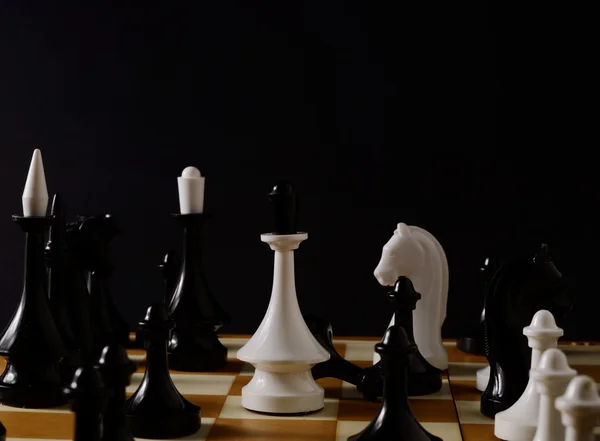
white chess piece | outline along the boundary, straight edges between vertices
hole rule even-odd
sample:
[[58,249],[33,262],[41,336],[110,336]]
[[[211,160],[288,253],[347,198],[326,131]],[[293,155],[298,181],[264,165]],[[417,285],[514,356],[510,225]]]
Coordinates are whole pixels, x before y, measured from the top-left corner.
[[[382,286],[393,286],[399,276],[407,276],[413,283],[414,287],[422,296],[413,313],[414,333],[415,341],[421,353],[428,362],[439,369],[444,370],[448,368],[448,354],[443,345],[441,334],[441,328],[446,317],[449,278],[448,273],[448,265],[445,253],[442,247],[435,237],[424,229],[414,226],[409,226],[404,223],[399,223],[391,238],[383,247],[380,261],[374,272],[375,277]],[[374,353],[373,362],[379,361],[379,355]],[[396,322],[393,316],[389,326]]]
[[489,365],[484,368],[482,368],[476,371],[476,387],[479,391],[483,392],[486,390],[488,382],[489,382],[490,372],[491,370]]
[[[495,414],[495,425],[494,434],[497,438],[507,441],[531,441],[535,436],[539,414],[540,396],[537,390],[534,379],[530,376],[526,389],[517,402],[507,410]],[[558,340],[563,334],[563,330],[557,326],[553,316],[548,310],[540,310],[534,316],[530,325],[524,328],[523,333],[528,339],[528,344],[532,349],[531,366],[532,370],[536,368],[544,351],[557,347]]]
[[557,398],[555,404],[556,409],[561,413],[562,422],[566,429],[566,434],[565,441],[594,441],[594,428],[597,424],[600,416],[600,398],[595,381],[590,376],[580,375],[571,380],[564,395]]
[[288,414],[315,411],[324,408],[324,389],[314,381],[311,371],[313,365],[328,360],[330,355],[315,339],[303,319],[297,299],[294,274],[294,252],[307,237],[306,232],[286,235],[266,234],[261,235],[261,240],[267,243],[275,253],[273,287],[270,301],[265,317],[257,330],[247,344],[238,351],[237,356],[240,360],[250,363],[255,366],[255,373],[249,384],[242,389],[242,406],[251,410],[268,413]]
[[182,173],[181,177],[178,177],[178,185],[180,209],[180,214],[195,214],[203,212],[204,204],[204,196],[205,178],[201,176],[200,172],[197,168],[189,166],[185,168]]
[[535,380],[537,389],[540,395],[540,407],[538,419],[538,424],[533,441],[565,441],[565,428],[562,424],[561,420],[561,416],[555,405],[556,398],[564,393],[568,384],[576,375],[576,371],[569,367],[566,355],[560,349],[552,348],[545,351],[542,355],[537,367],[530,372],[530,376]]
[[23,193],[22,198],[23,213],[25,217],[47,216],[48,194],[44,168],[42,159],[41,150],[34,150]]

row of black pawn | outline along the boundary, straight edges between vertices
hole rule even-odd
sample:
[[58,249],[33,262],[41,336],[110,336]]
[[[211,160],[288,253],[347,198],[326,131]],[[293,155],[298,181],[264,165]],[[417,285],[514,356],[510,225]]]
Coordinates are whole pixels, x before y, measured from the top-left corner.
[[168,371],[167,344],[173,325],[168,316],[164,304],[154,304],[148,308],[145,318],[139,325],[144,338],[146,350],[145,375],[136,392],[126,401],[126,387],[130,384],[132,376],[137,369],[136,363],[129,359],[125,347],[117,343],[108,345],[104,348],[98,361],[94,364],[88,364],[77,368],[72,380],[62,391],[69,400],[75,416],[74,441],[133,441],[135,437],[157,439],[171,439],[186,436],[197,432],[201,425],[201,411],[200,407],[186,400],[175,387]]

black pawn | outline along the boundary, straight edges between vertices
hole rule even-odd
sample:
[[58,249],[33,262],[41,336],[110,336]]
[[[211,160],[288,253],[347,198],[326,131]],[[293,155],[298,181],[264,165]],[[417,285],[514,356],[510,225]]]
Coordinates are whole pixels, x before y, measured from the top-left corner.
[[66,234],[66,223],[62,200],[60,195],[56,194],[53,199],[51,211],[52,222],[45,251],[46,263],[48,271],[48,293],[50,308],[60,335],[65,346],[66,354],[60,365],[61,376],[64,384],[72,379],[76,369],[85,363],[79,340],[83,334],[73,332],[71,317],[77,315],[83,316],[88,309],[73,309],[79,306],[74,298],[69,272],[72,265],[67,245]]
[[128,422],[127,417],[126,387],[130,384],[131,378],[136,369],[136,364],[130,360],[124,347],[118,344],[113,344],[105,347],[99,359],[97,367],[101,374],[106,387],[110,390],[110,396],[106,410],[103,419],[103,430],[101,441],[134,441]]
[[154,439],[168,439],[177,438],[193,434],[199,430],[201,424],[200,407],[189,402],[180,394],[173,383],[168,370],[167,345],[174,324],[169,320],[164,304],[156,304],[149,307],[144,321],[140,322],[139,326],[145,340],[147,353],[146,360],[146,371],[143,379],[138,389],[128,400],[128,419],[132,432],[135,437]]
[[333,328],[329,322],[312,314],[304,314],[304,319],[311,332],[320,345],[329,352],[330,356],[329,360],[316,364],[312,369],[312,375],[315,380],[322,378],[336,378],[347,382],[356,386],[358,391],[362,393],[365,399],[374,401],[382,396],[383,388],[383,373],[380,365],[374,366],[364,369],[343,358],[337,351],[333,343]]
[[66,352],[61,338],[50,310],[47,294],[47,278],[44,254],[45,232],[51,221],[51,217],[33,217],[13,216],[13,220],[24,230],[26,236],[24,288],[19,306],[0,339],[0,355],[7,357],[7,364],[4,372],[0,377],[0,402],[6,405],[27,408],[44,408],[56,406],[66,403],[59,373],[59,362]]
[[75,416],[75,428],[74,441],[100,441],[102,430],[102,417],[106,408],[108,396],[108,391],[103,382],[100,374],[95,366],[85,365],[77,369],[70,384],[64,389],[64,393],[72,400],[71,408]]
[[274,229],[273,234],[282,235],[293,234],[297,233],[296,225],[297,209],[297,201],[295,193],[292,187],[289,183],[281,181],[274,186],[269,195],[269,198],[274,211]]
[[457,349],[468,354],[479,355],[485,355],[485,341],[484,324],[488,294],[488,288],[492,278],[497,268],[494,262],[490,258],[486,258],[483,266],[479,269],[480,281],[481,307],[478,316],[474,322],[470,324],[464,335],[457,342]]
[[109,252],[109,242],[120,232],[113,217],[108,214],[95,216],[80,216],[80,230],[82,239],[86,245],[83,251],[86,255],[84,259],[87,265],[87,278],[91,304],[91,319],[94,336],[96,356],[107,345],[117,343],[125,346],[129,346],[129,329],[128,325],[119,312],[112,298],[110,291],[110,280],[114,272],[115,267]]
[[167,308],[169,316],[175,323],[168,349],[169,365],[171,369],[190,372],[211,371],[224,367],[227,363],[227,348],[218,340],[217,331],[231,321],[230,317],[219,304],[210,289],[204,272],[202,238],[205,221],[211,216],[203,213],[196,214],[173,214],[183,228],[183,258],[173,293],[169,297]]
[[410,354],[416,350],[416,346],[410,342],[406,333],[402,327],[395,325],[388,328],[381,343],[375,345],[375,350],[380,355],[384,373],[384,383],[383,400],[379,412],[373,421],[359,434],[349,437],[348,441],[390,441],[394,440],[411,441],[444,441],[429,433],[422,427],[413,414],[408,399],[407,380],[407,370]]
[[442,387],[442,380],[441,371],[432,365],[423,357],[415,343],[413,328],[413,311],[415,310],[417,302],[421,299],[421,294],[415,291],[412,281],[408,277],[401,276],[397,280],[393,290],[388,293],[388,299],[395,309],[395,324],[403,328],[406,332],[410,343],[415,346],[415,350],[409,353],[408,376],[408,392],[410,396],[417,396],[428,395],[439,391]]

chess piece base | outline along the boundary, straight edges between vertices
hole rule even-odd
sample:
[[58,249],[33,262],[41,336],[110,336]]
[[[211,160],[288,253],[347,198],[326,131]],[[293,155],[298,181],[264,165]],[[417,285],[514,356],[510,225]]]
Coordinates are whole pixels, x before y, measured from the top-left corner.
[[412,397],[429,395],[440,391],[442,387],[442,381],[441,374],[439,372],[426,372],[422,375],[412,373],[409,377],[409,381],[407,387],[408,395]]
[[224,367],[227,363],[228,352],[226,347],[222,345],[217,336],[211,331],[204,331],[196,333],[182,333],[175,331],[169,344],[168,357],[169,369],[187,372],[200,372],[213,371]]
[[495,417],[495,422],[494,435],[498,438],[503,440],[518,441],[532,441],[535,435],[537,425],[532,425],[532,423],[537,423],[537,417],[533,420],[522,421],[518,422],[505,419],[500,416],[503,412],[499,412]]
[[[0,402],[4,405],[12,407],[40,409],[54,407],[66,404],[67,400],[62,391],[62,386],[58,380],[58,375],[54,373],[50,376],[56,376],[57,381],[50,383],[42,383],[38,380],[37,384],[22,380],[22,376],[18,374],[14,366],[9,362],[4,373],[0,378]],[[11,383],[6,383],[7,377],[12,377]]]
[[324,408],[324,389],[315,382],[310,371],[311,365],[295,365],[287,372],[280,372],[287,369],[279,365],[278,372],[274,372],[273,366],[265,366],[257,365],[253,378],[242,390],[242,406],[246,409],[262,413],[277,414],[299,414],[317,411]]
[[489,380],[490,373],[490,369],[489,364],[487,367],[477,370],[476,375],[476,387],[479,391],[483,392],[486,390]]
[[485,353],[484,343],[482,339],[480,339],[473,337],[461,337],[457,342],[457,349],[464,353],[483,356]]
[[200,409],[194,406],[177,413],[144,414],[140,415],[128,415],[127,417],[132,434],[137,438],[156,439],[171,439],[178,438],[194,434],[199,430],[201,426]]

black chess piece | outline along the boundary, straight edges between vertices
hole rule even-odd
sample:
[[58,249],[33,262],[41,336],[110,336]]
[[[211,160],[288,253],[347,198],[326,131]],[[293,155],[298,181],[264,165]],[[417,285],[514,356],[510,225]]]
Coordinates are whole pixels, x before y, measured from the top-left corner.
[[416,345],[411,341],[402,327],[394,325],[388,328],[381,343],[375,344],[375,350],[380,356],[384,374],[384,383],[383,400],[379,411],[376,417],[362,432],[348,438],[348,441],[390,441],[394,440],[413,441],[444,441],[425,430],[417,420],[412,412],[408,399],[407,376],[410,354],[416,352]]
[[362,368],[343,358],[337,351],[333,343],[333,328],[329,322],[315,315],[307,313],[303,315],[304,319],[316,340],[329,352],[330,356],[329,360],[317,364],[311,369],[314,380],[322,378],[336,378],[347,382],[356,386],[358,391],[361,392],[364,398],[371,401],[375,401],[383,395],[383,371],[380,365]]
[[[52,222],[45,251],[46,263],[48,274],[48,295],[52,314],[66,350],[66,354],[59,366],[61,377],[64,385],[72,379],[76,369],[90,359],[85,359],[84,354],[89,356],[89,336],[84,332],[74,332],[71,318],[84,317],[90,309],[82,305],[71,279],[71,269],[73,262],[68,249],[66,234],[66,224],[63,203],[60,195],[54,194],[51,211]],[[82,295],[87,296],[87,292]],[[80,331],[79,326],[76,331]]]
[[19,306],[0,339],[0,355],[7,357],[7,365],[0,379],[0,403],[11,406],[29,408],[43,408],[57,406],[65,403],[59,371],[59,360],[67,353],[51,313],[47,293],[47,279],[44,256],[44,238],[46,229],[51,223],[51,217],[27,217],[14,215],[13,219],[24,231],[26,237],[24,279],[24,288]]
[[75,416],[74,437],[74,441],[100,441],[102,429],[102,417],[106,408],[109,392],[105,385],[97,368],[91,365],[85,365],[80,367],[76,370],[71,382],[64,389],[64,394],[72,400],[71,408]]
[[1,421],[0,424],[0,441],[6,441],[6,430]]
[[210,216],[201,212],[193,214],[173,214],[183,228],[183,256],[178,278],[167,308],[170,317],[175,323],[168,349],[169,365],[171,369],[190,372],[209,371],[221,368],[227,364],[227,348],[218,340],[217,331],[231,321],[230,317],[218,303],[210,289],[205,276],[202,255],[202,236],[204,225]]
[[128,420],[134,437],[153,439],[168,439],[177,438],[193,434],[199,430],[201,424],[200,407],[191,403],[180,394],[173,383],[168,370],[167,346],[173,326],[173,322],[168,317],[165,306],[161,304],[154,304],[148,308],[145,318],[139,325],[141,333],[144,337],[147,352],[146,361],[146,371],[140,386],[128,401]]
[[528,325],[536,312],[542,309],[551,311],[559,327],[571,308],[573,299],[571,288],[554,264],[549,253],[548,247],[544,244],[533,256],[520,256],[500,266],[493,277],[490,285],[485,318],[485,331],[486,355],[490,368],[490,379],[481,399],[480,413],[492,418],[499,412],[508,409],[518,400],[527,386],[531,361],[531,350],[523,333],[523,328]]
[[272,189],[269,195],[269,199],[271,203],[274,213],[274,233],[281,235],[297,233],[296,221],[297,215],[297,198],[292,186],[287,182],[280,180]]
[[408,337],[411,344],[415,344],[416,349],[409,354],[408,374],[408,390],[409,396],[419,396],[432,394],[441,390],[442,384],[441,370],[431,365],[423,356],[416,345],[413,330],[413,311],[415,310],[417,302],[421,298],[421,294],[415,291],[414,287],[411,280],[404,276],[400,276],[396,282],[393,290],[388,293],[388,299],[395,309],[395,324],[405,329]]
[[457,342],[457,349],[468,354],[479,355],[485,355],[484,321],[488,295],[488,288],[492,278],[497,268],[496,262],[489,257],[485,259],[483,266],[479,270],[480,279],[481,309],[477,318],[474,322],[470,324],[464,335]]
[[105,347],[96,366],[100,372],[104,383],[110,392],[105,414],[103,416],[103,429],[101,441],[134,441],[128,422],[127,417],[126,387],[130,384],[132,376],[136,369],[136,364],[128,358],[125,347],[119,344],[112,344]]
[[86,254],[85,260],[87,267],[87,280],[90,297],[92,330],[94,334],[96,355],[107,345],[117,343],[126,347],[130,345],[129,332],[129,326],[119,312],[112,298],[110,291],[110,279],[114,273],[115,267],[109,252],[109,243],[120,232],[113,217],[109,214],[93,216],[79,216],[81,237],[83,245],[82,252]]

